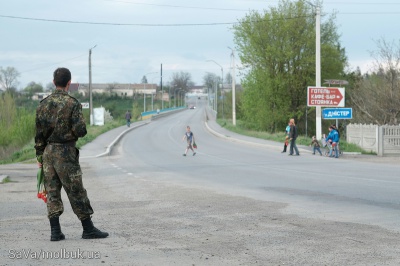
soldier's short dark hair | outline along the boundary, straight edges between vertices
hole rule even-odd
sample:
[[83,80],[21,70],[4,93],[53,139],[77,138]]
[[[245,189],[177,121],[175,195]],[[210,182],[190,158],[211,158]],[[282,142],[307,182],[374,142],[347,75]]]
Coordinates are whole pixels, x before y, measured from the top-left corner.
[[56,87],[60,87],[65,88],[70,80],[71,80],[71,72],[66,68],[58,68],[54,71],[53,75],[54,83]]

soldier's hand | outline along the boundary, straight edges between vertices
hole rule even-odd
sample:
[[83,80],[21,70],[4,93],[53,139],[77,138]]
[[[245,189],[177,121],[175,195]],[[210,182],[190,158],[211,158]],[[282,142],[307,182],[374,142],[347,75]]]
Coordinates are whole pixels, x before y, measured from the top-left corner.
[[42,164],[43,160],[41,155],[37,156],[37,163],[39,168],[42,168]]

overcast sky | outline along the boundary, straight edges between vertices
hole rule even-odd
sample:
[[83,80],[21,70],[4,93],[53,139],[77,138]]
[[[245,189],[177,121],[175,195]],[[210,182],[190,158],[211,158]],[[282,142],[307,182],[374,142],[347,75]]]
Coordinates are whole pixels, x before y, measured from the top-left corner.
[[[1,0],[0,17],[0,66],[4,68],[9,66],[14,67],[21,73],[19,88],[25,87],[29,82],[34,81],[44,86],[52,80],[52,74],[55,68],[62,66],[71,69],[73,82],[88,83],[88,61],[89,49],[97,45],[92,51],[92,83],[140,83],[143,75],[153,72],[159,72],[147,75],[149,83],[160,83],[160,65],[163,64],[163,85],[171,80],[172,73],[180,71],[189,72],[197,85],[201,85],[204,74],[210,71],[220,76],[221,72],[219,65],[206,60],[213,60],[222,66],[225,74],[230,70],[230,47],[234,48],[233,39],[232,24],[216,24],[235,22],[251,10],[261,11],[277,5],[278,1],[258,0],[208,0],[196,1],[173,0],[167,1],[151,0]],[[370,68],[372,59],[370,52],[376,49],[376,40],[383,38],[389,41],[400,41],[400,0],[325,0],[323,4],[323,14],[337,13],[336,23],[341,37],[341,44],[346,50],[351,69],[359,66],[364,73]],[[51,20],[95,23],[91,24],[55,22]],[[218,25],[190,25],[186,24],[214,24]],[[41,20],[20,19],[31,18]]]

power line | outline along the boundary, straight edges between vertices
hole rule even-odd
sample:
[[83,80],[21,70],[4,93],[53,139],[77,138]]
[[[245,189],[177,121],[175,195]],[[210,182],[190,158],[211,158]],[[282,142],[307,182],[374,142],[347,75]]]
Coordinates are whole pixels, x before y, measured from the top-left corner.
[[[76,21],[64,20],[46,19],[40,18],[22,17],[16,16],[0,15],[0,17],[5,18],[25,20],[36,21],[53,22],[57,23],[80,24],[94,25],[117,26],[127,26],[150,27],[176,27],[199,26],[208,26],[231,25],[239,23],[237,22],[224,22],[202,23],[182,23],[160,24],[138,23],[124,23],[102,22]],[[395,15],[400,14],[400,12],[336,12],[332,14],[339,15]],[[267,21],[294,19],[300,18],[309,17],[307,14],[306,16],[302,16],[290,17],[280,19],[260,20],[258,22]]]
[[206,26],[223,25],[227,25],[234,24],[237,22],[233,22],[211,23],[191,23],[185,24],[181,23],[165,24],[154,24],[126,23],[119,23],[99,22],[77,21],[62,20],[46,19],[38,18],[22,17],[16,16],[0,15],[0,17],[7,18],[15,19],[28,20],[36,21],[53,22],[61,23],[80,24],[98,25],[119,26],[134,26],[155,27],[170,27],[191,26]]
[[[164,24],[148,24],[126,23],[119,23],[97,22],[74,21],[58,20],[48,19],[34,18],[24,17],[12,16],[0,15],[0,17],[7,18],[15,19],[30,20],[37,21],[54,22],[59,23],[82,24],[96,25],[119,26],[132,26],[155,27],[173,27],[196,26],[208,26],[229,25],[233,25],[239,22],[232,22],[210,23],[192,23],[184,24],[186,23]],[[302,16],[290,17],[275,19],[252,21],[253,22],[271,21],[282,20],[295,19],[307,17],[311,17],[307,15],[306,16]]]
[[340,2],[333,1],[335,2],[324,2],[325,5],[332,4],[340,4],[357,5],[400,5],[400,3],[388,2],[376,2],[372,3],[366,2],[351,2],[347,1],[343,2],[338,1]]
[[[139,2],[132,2],[124,0],[105,0],[103,1],[113,2],[117,2],[129,4],[140,5],[155,6],[173,8],[195,9],[198,10],[208,10],[229,11],[249,11],[249,9],[243,9],[221,8],[208,7],[192,6],[173,5],[159,4],[154,4]],[[386,5],[400,5],[400,3],[388,2],[376,2],[372,3],[366,2],[356,2],[342,1],[344,2],[338,1],[334,1],[332,2],[324,2],[326,5],[331,4],[338,4],[359,5],[381,5],[379,6]],[[279,3],[279,1],[268,1],[268,4],[275,3]],[[262,0],[258,2],[263,2],[266,0]]]
[[400,10],[399,12],[338,12],[334,14],[341,15],[395,15],[400,14]]
[[181,8],[188,9],[205,10],[209,10],[228,11],[249,11],[249,9],[240,9],[220,8],[212,8],[208,7],[190,6],[171,5],[161,4],[152,4],[148,3],[134,2],[119,0],[103,0],[106,1],[113,2],[117,2],[129,4],[140,5],[155,6],[173,8]]

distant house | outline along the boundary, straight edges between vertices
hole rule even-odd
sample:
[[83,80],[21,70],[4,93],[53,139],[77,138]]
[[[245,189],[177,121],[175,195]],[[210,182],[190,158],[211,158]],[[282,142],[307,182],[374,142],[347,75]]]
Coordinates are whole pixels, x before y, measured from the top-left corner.
[[202,97],[207,96],[207,87],[205,86],[193,86],[189,88],[186,94],[187,97]]
[[189,92],[195,94],[206,93],[207,91],[207,90],[206,86],[192,86],[189,90]]
[[72,93],[78,92],[79,87],[79,83],[71,83],[69,88],[69,92]]
[[50,92],[37,92],[39,93],[34,93],[33,97],[32,95],[32,100],[38,100],[40,101],[47,97],[52,93]]
[[[95,83],[91,85],[92,93],[115,95],[122,97],[131,97],[135,94],[145,94],[147,95],[156,94],[157,84],[116,84],[118,83],[102,84]],[[89,96],[89,83],[71,83],[70,90],[71,92],[71,87],[76,88],[76,92],[77,91],[84,96]]]

